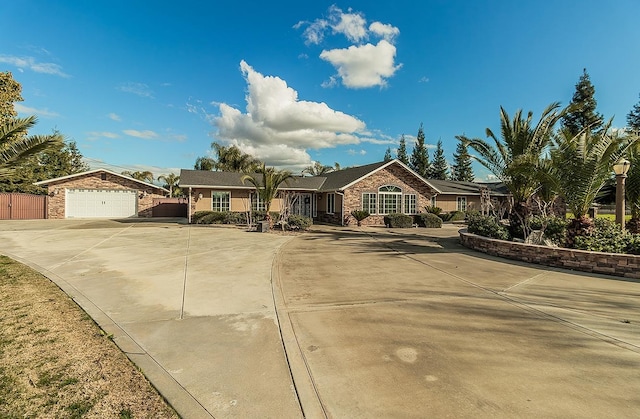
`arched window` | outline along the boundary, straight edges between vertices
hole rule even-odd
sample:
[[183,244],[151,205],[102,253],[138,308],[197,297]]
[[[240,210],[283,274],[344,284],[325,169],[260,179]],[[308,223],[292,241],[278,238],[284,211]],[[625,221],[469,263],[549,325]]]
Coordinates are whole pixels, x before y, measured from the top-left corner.
[[402,189],[396,186],[390,185],[383,185],[378,190],[379,200],[378,198],[379,206],[379,214],[399,213],[401,212],[402,194]]

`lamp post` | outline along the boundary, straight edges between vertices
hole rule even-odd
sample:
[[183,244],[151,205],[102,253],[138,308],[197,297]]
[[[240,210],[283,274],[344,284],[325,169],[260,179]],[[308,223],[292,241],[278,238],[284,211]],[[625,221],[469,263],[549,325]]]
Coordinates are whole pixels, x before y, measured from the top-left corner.
[[620,225],[623,230],[625,227],[625,181],[630,165],[629,161],[621,157],[619,161],[613,165],[613,170],[616,176],[616,213],[615,222]]

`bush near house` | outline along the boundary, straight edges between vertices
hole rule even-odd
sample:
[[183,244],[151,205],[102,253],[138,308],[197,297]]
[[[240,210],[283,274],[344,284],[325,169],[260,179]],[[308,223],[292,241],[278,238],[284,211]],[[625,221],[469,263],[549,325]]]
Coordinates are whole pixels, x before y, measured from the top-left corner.
[[384,222],[385,226],[392,228],[411,228],[413,225],[413,217],[405,214],[397,213],[390,213],[384,217]]
[[465,220],[466,216],[466,213],[462,211],[456,211],[458,210],[446,213],[438,213],[437,215],[445,222],[450,222],[461,221]]
[[440,216],[433,213],[421,213],[416,216],[416,220],[417,224],[421,227],[432,228],[441,228],[443,221]]
[[309,229],[313,225],[313,221],[311,218],[299,215],[290,215],[288,219],[287,224],[288,228],[292,230],[297,230],[304,231]]
[[510,236],[507,227],[499,222],[494,216],[485,216],[478,213],[470,213],[468,216],[468,230],[470,233],[501,240],[509,240]]
[[425,206],[425,209],[426,213],[430,213],[433,214],[438,215],[442,213],[442,208],[435,206]]

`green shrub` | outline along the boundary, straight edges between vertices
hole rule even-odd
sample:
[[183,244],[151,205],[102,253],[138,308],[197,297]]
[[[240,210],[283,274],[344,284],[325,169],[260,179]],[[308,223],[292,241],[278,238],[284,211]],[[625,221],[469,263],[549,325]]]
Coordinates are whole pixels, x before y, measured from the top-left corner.
[[566,218],[554,216],[549,216],[545,217],[540,215],[530,217],[529,222],[530,229],[535,230],[544,230],[544,237],[548,239],[557,245],[562,245],[565,241],[568,222]]
[[612,253],[623,253],[627,250],[627,246],[631,235],[626,230],[622,230],[619,225],[612,221],[604,218],[595,218],[594,223],[595,229],[591,235],[583,236],[575,236],[575,249]]
[[466,213],[462,211],[453,211],[449,213],[449,221],[455,222],[456,221],[461,221],[465,220],[466,216]]
[[361,226],[361,222],[365,219],[370,216],[369,212],[364,210],[354,210],[352,211],[351,212],[351,216],[352,216],[356,219],[358,227],[359,226]]
[[302,231],[307,230],[313,225],[313,221],[311,218],[299,215],[290,215],[288,221],[288,227],[291,229],[301,230]]
[[191,222],[194,223],[199,223],[199,220],[203,217],[211,213],[213,211],[198,211],[191,215]]
[[222,212],[209,211],[209,212],[198,219],[197,223],[200,224],[223,224],[226,218],[226,213]]
[[441,213],[442,211],[443,210],[439,207],[435,206],[425,206],[425,209],[426,213],[429,213],[437,215]]
[[384,223],[387,227],[394,228],[409,228],[413,226],[413,218],[409,215],[398,213],[390,213],[384,217]]
[[473,213],[468,215],[468,230],[470,233],[501,240],[509,240],[510,238],[507,227],[502,224],[493,216],[484,216],[479,213]]
[[629,254],[640,255],[640,234],[630,234],[626,245],[625,252],[625,253]]
[[417,224],[422,227],[431,228],[442,228],[442,220],[439,216],[434,213],[422,213],[417,215],[418,220]]

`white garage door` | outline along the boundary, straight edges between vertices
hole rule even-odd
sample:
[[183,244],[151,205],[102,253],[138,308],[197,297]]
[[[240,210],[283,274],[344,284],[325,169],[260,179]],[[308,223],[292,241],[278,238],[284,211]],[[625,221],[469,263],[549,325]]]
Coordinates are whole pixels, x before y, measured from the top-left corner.
[[102,190],[80,189],[66,189],[66,198],[65,213],[67,218],[123,218],[137,216],[137,191],[131,190]]

